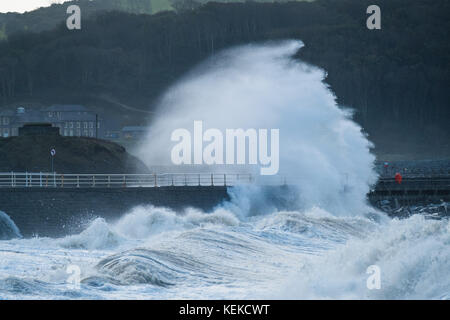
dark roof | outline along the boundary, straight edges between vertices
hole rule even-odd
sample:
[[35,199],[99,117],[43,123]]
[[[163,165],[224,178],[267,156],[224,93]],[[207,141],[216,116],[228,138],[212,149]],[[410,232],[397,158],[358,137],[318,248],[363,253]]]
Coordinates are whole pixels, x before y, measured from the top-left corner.
[[85,107],[81,105],[67,105],[58,104],[42,109],[42,111],[47,112],[59,112],[57,111],[66,112],[89,112],[89,110]]
[[79,114],[75,113],[63,113],[60,115],[60,119],[53,118],[47,117],[48,121],[56,122],[57,121],[95,121],[95,114],[91,113],[83,114],[84,113]]
[[[90,121],[95,121],[96,117],[95,113],[91,112],[83,106],[71,105],[54,105],[54,106],[47,108],[43,110],[27,110],[23,113],[18,113],[12,110],[7,110],[0,112],[0,116],[6,116],[11,117],[10,124],[22,125],[25,123],[38,123],[47,122],[54,123],[72,121],[79,121],[83,122]],[[51,110],[64,111],[57,117],[49,117],[47,113]],[[103,121],[102,117],[98,117],[98,121]]]
[[46,123],[42,122],[44,123],[27,123],[22,126],[24,127],[52,127],[52,124],[50,123]]
[[14,120],[13,121],[17,123],[25,123],[38,122],[42,122],[43,120],[42,113],[39,111],[33,110],[29,110],[22,114],[16,114],[16,116]]

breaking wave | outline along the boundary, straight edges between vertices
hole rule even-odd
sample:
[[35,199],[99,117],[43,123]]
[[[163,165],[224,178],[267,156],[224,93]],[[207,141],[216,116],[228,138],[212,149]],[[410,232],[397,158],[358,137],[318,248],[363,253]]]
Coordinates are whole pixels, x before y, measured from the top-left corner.
[[[446,274],[450,267],[450,225],[448,219],[438,220],[429,220],[419,214],[406,219],[400,220],[395,219],[378,226],[375,230],[362,237],[352,237],[342,246],[324,255],[308,257],[300,263],[297,273],[274,295],[278,298],[295,299],[450,299],[450,279]],[[380,271],[380,288],[369,290],[366,283],[369,276],[367,270],[369,266],[377,266]]]
[[220,208],[211,213],[206,213],[193,209],[189,209],[183,214],[178,214],[171,209],[151,206],[141,206],[135,208],[117,221],[113,223],[108,223],[102,218],[98,218],[91,222],[88,227],[84,231],[77,235],[68,236],[58,241],[61,246],[69,248],[100,249],[116,248],[128,240],[139,240],[147,239],[165,232],[174,231],[179,231],[204,226],[211,225],[234,226],[239,224],[239,220],[231,213]]
[[[369,209],[366,203],[366,194],[378,178],[373,168],[375,157],[370,151],[372,145],[360,126],[352,120],[352,111],[338,107],[335,96],[325,82],[326,71],[293,58],[303,46],[302,41],[290,40],[265,44],[253,44],[230,49],[216,55],[196,68],[175,84],[164,94],[158,107],[158,113],[149,128],[148,136],[143,141],[137,152],[148,165],[171,165],[172,132],[180,127],[193,132],[193,121],[202,120],[205,129],[214,128],[223,133],[228,129],[279,129],[279,174],[287,178],[287,183],[296,186],[296,192],[289,205],[303,211],[318,206],[337,216],[360,215]],[[224,170],[223,166],[207,166],[207,171]],[[258,181],[268,183],[271,177],[259,177]],[[227,163],[226,170],[240,170]],[[239,198],[244,201],[249,198],[240,194]],[[256,190],[261,200],[261,190]],[[190,166],[195,170],[202,166]]]
[[0,211],[0,240],[6,240],[14,238],[20,238],[22,237],[20,232],[18,228],[12,220],[7,214],[2,211]]

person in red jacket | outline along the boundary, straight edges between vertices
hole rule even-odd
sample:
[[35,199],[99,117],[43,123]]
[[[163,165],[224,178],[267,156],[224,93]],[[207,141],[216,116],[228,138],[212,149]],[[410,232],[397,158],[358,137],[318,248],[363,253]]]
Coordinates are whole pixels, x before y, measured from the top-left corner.
[[395,181],[399,184],[401,184],[402,180],[402,178],[401,174],[397,172],[395,175]]

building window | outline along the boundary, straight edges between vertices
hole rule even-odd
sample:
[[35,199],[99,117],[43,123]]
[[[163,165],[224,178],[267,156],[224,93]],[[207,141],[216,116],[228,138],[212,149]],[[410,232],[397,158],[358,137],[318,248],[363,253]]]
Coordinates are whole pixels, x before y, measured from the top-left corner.
[[100,128],[100,122],[98,120],[97,124],[97,128]]
[[77,128],[81,128],[81,122],[77,122]]
[[3,137],[9,137],[9,128],[4,128],[3,131]]
[[52,112],[48,112],[48,115],[51,119],[52,116]]
[[[69,125],[71,129],[72,128],[74,127],[74,123],[72,122],[71,121]],[[73,133],[73,130],[72,131]]]
[[90,122],[90,127],[91,129],[94,128],[94,123],[92,122]]
[[84,122],[84,128],[87,129],[88,127],[88,123],[86,122]]
[[64,129],[64,136],[68,136],[68,129]]
[[81,136],[81,131],[82,130],[78,129],[77,129],[76,133],[77,131],[77,136]]
[[9,118],[7,117],[3,117],[3,123],[4,125],[8,125],[9,123]]
[[94,137],[94,131],[91,129],[89,133],[90,137]]
[[83,132],[83,136],[84,136],[88,137],[89,135],[88,131],[86,128]]

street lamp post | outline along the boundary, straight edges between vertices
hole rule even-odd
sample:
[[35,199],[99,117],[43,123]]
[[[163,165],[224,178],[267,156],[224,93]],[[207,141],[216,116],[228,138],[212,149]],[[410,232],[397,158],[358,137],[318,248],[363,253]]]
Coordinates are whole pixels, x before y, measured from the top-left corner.
[[53,147],[50,151],[51,157],[51,172],[54,172],[54,157],[56,153],[56,151]]

